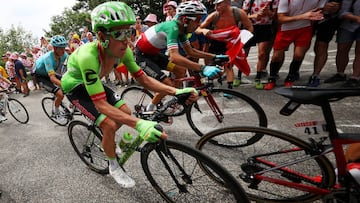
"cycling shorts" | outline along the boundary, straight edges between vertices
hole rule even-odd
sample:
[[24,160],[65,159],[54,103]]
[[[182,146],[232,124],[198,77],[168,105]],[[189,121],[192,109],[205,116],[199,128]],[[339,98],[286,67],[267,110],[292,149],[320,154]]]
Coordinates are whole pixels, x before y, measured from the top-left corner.
[[152,55],[146,54],[142,52],[136,48],[135,50],[135,54],[136,62],[147,75],[154,78],[159,81],[163,81],[167,76],[163,71],[164,70],[169,70],[168,66],[170,66],[170,70],[173,63],[170,62],[168,58],[165,54],[159,53],[155,55]]
[[[35,73],[35,77],[37,81],[40,85],[41,86],[43,87],[49,92],[56,94],[56,92],[60,90],[61,88],[56,85],[51,81],[49,76],[45,76],[41,75]],[[56,74],[56,78],[60,80],[61,80],[61,76],[57,75]]]
[[[78,85],[78,86],[74,88],[71,92],[69,92],[66,96],[70,102],[80,110],[82,114],[92,121],[94,121],[98,126],[106,119],[105,115],[100,113],[91,99],[84,85]],[[107,102],[117,108],[119,108],[124,104],[125,104],[123,100],[121,100],[120,96],[110,88],[108,86],[104,85],[104,89],[106,94]]]

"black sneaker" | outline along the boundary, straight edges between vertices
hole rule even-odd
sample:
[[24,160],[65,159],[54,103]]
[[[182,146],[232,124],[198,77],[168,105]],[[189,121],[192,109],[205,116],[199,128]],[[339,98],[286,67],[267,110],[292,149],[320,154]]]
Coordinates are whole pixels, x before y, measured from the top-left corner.
[[314,75],[309,78],[308,87],[318,87],[320,84],[320,80],[319,76]]
[[342,86],[343,87],[350,87],[348,88],[360,87],[360,81],[356,79],[352,78],[348,79]]
[[346,81],[346,75],[341,75],[338,73],[333,76],[325,80],[324,83],[333,83],[342,81]]

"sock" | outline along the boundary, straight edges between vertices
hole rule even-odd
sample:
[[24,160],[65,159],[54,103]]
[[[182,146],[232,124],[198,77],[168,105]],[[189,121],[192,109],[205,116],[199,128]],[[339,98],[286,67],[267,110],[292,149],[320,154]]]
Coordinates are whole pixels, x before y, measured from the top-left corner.
[[275,80],[276,77],[281,67],[281,62],[271,62],[270,65],[270,75],[269,80]]
[[238,74],[237,79],[240,80],[241,80],[242,76],[242,72],[239,70],[238,69]]
[[262,71],[257,71],[255,79],[261,79],[261,77]]
[[289,71],[289,75],[293,75],[294,76],[299,70],[302,63],[302,60],[298,61],[294,60],[293,59],[290,65]]
[[233,81],[231,82],[227,82],[228,86],[228,89],[233,89]]
[[59,113],[59,107],[54,107],[54,111],[55,115],[57,113]]
[[111,171],[112,171],[116,170],[119,166],[118,162],[117,161],[116,157],[112,158],[108,157],[107,158],[109,161],[109,167]]

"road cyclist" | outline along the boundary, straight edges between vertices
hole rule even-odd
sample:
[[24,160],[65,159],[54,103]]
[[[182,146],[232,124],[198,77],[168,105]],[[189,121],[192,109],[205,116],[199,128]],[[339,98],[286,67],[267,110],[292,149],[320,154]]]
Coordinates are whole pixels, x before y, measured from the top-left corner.
[[22,124],[26,124],[29,120],[29,115],[27,110],[23,104],[18,100],[9,96],[10,95],[14,92],[16,91],[16,84],[11,83],[11,81],[5,78],[0,73],[0,123],[7,120],[6,114],[9,112],[15,120]]
[[47,91],[52,93],[56,96],[54,104],[52,113],[54,118],[60,123],[64,123],[66,119],[60,112],[59,107],[64,97],[63,92],[61,88],[61,78],[64,71],[64,64],[67,59],[68,55],[65,51],[65,47],[67,47],[68,43],[64,36],[56,35],[51,38],[50,43],[53,47],[53,51],[49,51],[36,60],[35,65],[35,75],[36,79]]
[[[219,74],[221,70],[215,66],[205,66],[192,61],[183,56],[179,52],[179,44],[181,45],[187,56],[195,58],[203,58],[207,60],[212,60],[217,58],[218,56],[214,54],[208,53],[192,48],[187,36],[195,31],[200,24],[201,19],[207,14],[205,6],[199,1],[187,1],[179,4],[176,11],[178,17],[171,20],[157,24],[151,27],[142,33],[135,46],[135,53],[137,62],[145,73],[163,83],[169,85],[174,86],[172,80],[162,70],[166,70],[175,74],[175,78],[183,78],[187,68],[191,70],[200,72],[207,77],[213,77]],[[146,108],[147,111],[153,111],[156,107],[166,95],[163,93],[154,95],[152,102]]]
[[163,84],[152,78],[147,76],[141,68],[136,64],[132,51],[128,46],[128,38],[130,38],[131,32],[130,26],[135,24],[136,19],[133,10],[126,4],[122,2],[107,2],[97,6],[91,13],[91,21],[93,30],[97,35],[97,41],[85,44],[78,48],[70,55],[67,65],[67,71],[63,76],[61,80],[61,86],[67,97],[86,117],[93,121],[101,130],[103,135],[102,140],[102,146],[109,162],[109,167],[110,175],[114,178],[117,183],[126,188],[135,186],[135,181],[125,173],[118,163],[115,152],[115,133],[123,124],[135,128],[144,139],[149,142],[155,142],[161,137],[166,138],[166,133],[155,129],[156,122],[139,119],[130,115],[130,109],[120,98],[115,92],[101,82],[101,78],[111,72],[116,61],[124,64],[135,79],[142,85],[150,90],[171,95],[177,95],[185,93],[191,93],[189,100],[197,100],[197,92],[192,88],[177,89],[173,87]]

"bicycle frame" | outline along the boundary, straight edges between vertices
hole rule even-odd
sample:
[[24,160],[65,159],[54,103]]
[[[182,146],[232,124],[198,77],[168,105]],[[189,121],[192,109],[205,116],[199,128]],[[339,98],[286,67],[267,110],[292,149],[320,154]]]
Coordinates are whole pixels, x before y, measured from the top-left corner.
[[[176,79],[174,80],[182,82],[186,81],[190,81],[194,82],[194,83],[193,87],[198,90],[199,90],[200,94],[201,95],[202,95],[210,108],[214,114],[214,115],[219,122],[222,123],[224,116],[219,107],[215,101],[213,97],[210,92],[211,88],[213,88],[214,84],[213,86],[212,80],[204,85],[203,83],[205,82],[206,78],[200,78],[202,77],[198,74],[200,73],[194,73],[193,76]],[[221,79],[220,77],[218,81],[221,83]],[[197,108],[198,110],[198,106],[194,106]]]
[[[356,182],[351,176],[347,168],[347,162],[345,158],[345,153],[342,145],[357,143],[360,143],[360,134],[339,133],[337,130],[335,120],[330,103],[330,102],[339,100],[349,96],[359,96],[355,93],[346,95],[346,93],[340,97],[330,96],[326,98],[309,99],[308,103],[301,101],[296,101],[297,98],[301,97],[299,93],[294,101],[292,96],[283,92],[280,95],[290,98],[290,100],[281,111],[281,114],[288,116],[298,108],[302,104],[311,104],[320,106],[326,123],[326,128],[328,132],[328,137],[330,140],[330,145],[321,144],[325,139],[319,142],[312,141],[313,146],[312,156],[305,159],[296,160],[278,165],[267,160],[261,158],[262,156],[269,155],[295,152],[303,149],[298,148],[288,149],[276,152],[265,154],[259,154],[252,157],[253,161],[272,167],[272,168],[263,170],[255,173],[255,179],[265,181],[284,186],[308,192],[319,195],[326,195],[332,193],[333,190],[346,187],[352,183]],[[279,170],[285,172],[290,175],[295,175],[300,177],[304,182],[319,183],[321,182],[321,177],[309,177],[286,167],[306,160],[313,159],[317,157],[324,156],[329,153],[333,153],[335,157],[335,160],[338,172],[337,171],[338,184],[335,184],[331,189],[324,189],[290,181],[286,181],[274,178],[267,177],[263,175],[265,172]]]

